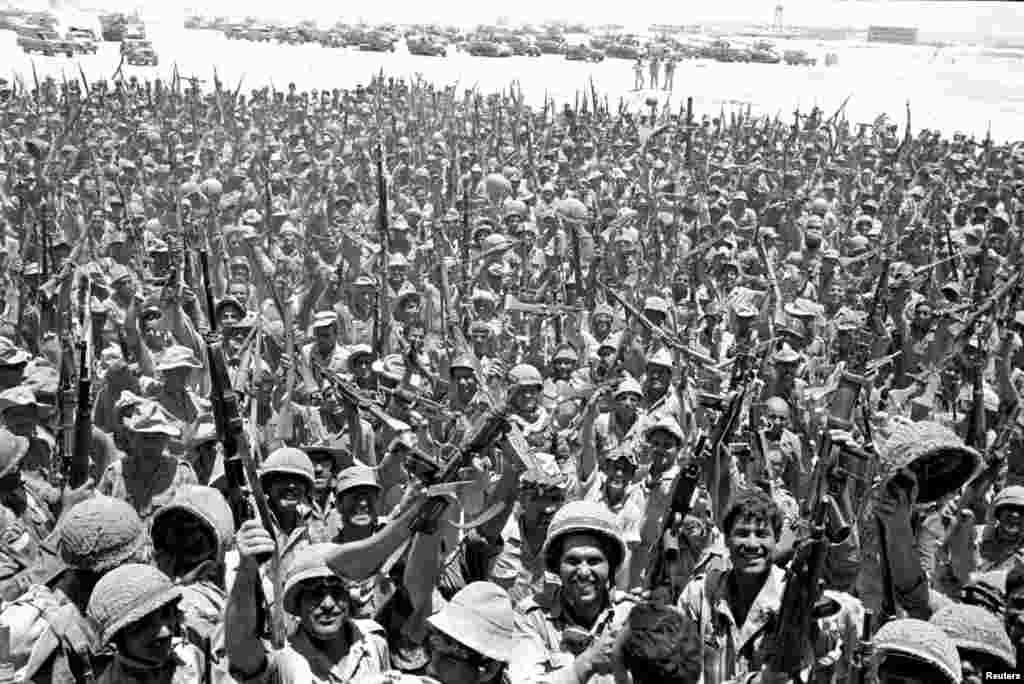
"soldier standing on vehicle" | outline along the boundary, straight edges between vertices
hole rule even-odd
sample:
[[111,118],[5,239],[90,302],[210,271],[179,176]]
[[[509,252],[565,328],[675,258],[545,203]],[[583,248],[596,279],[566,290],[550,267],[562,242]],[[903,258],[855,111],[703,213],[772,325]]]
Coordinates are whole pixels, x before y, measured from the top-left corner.
[[650,77],[650,82],[649,87],[656,90],[658,88],[659,70],[660,63],[657,54],[652,54],[649,65]]
[[644,85],[643,63],[642,58],[638,57],[633,68],[635,78],[635,82],[634,86],[637,91],[643,89]]

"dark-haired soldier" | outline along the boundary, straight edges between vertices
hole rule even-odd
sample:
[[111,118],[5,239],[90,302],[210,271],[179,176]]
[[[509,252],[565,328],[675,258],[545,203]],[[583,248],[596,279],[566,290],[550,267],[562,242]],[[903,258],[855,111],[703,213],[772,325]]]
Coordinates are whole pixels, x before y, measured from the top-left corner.
[[[772,562],[783,524],[783,516],[778,506],[768,494],[759,489],[743,490],[725,512],[723,526],[731,567],[727,569],[714,569],[690,582],[680,597],[679,606],[688,618],[698,623],[703,651],[703,684],[741,683],[752,684],[787,681],[785,674],[770,670],[770,647],[764,642],[772,633],[785,588],[785,571]],[[828,590],[825,595],[831,601],[832,615],[819,621],[819,635],[813,644],[809,641],[804,671],[817,661],[816,672],[820,673],[823,657],[834,663],[849,662],[849,654],[842,654],[843,645],[856,643],[862,608],[855,598]]]

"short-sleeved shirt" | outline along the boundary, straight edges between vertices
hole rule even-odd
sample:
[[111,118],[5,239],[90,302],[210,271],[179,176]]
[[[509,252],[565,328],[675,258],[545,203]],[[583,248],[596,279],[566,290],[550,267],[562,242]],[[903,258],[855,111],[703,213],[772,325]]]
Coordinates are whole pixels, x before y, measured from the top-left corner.
[[136,492],[129,488],[125,474],[126,460],[122,459],[114,462],[108,467],[101,478],[97,489],[101,494],[123,500],[132,505],[144,521],[148,521],[162,507],[168,504],[183,485],[198,484],[198,479],[190,464],[185,461],[165,453],[160,466],[154,470],[140,490],[147,490],[148,500],[136,500]]
[[599,462],[616,449],[623,445],[629,448],[635,448],[641,441],[642,428],[646,425],[646,412],[639,410],[635,420],[628,429],[624,429],[613,411],[600,414],[594,422],[594,426],[597,454]]
[[507,590],[514,606],[537,594],[549,594],[551,589],[559,584],[558,577],[545,571],[540,549],[531,549],[522,531],[518,515],[513,514],[508,520],[502,532],[502,550],[493,564],[490,579]]
[[614,505],[609,504],[605,492],[607,477],[604,472],[596,471],[585,489],[584,500],[604,504],[615,516],[620,530],[627,545],[639,544],[641,540],[641,527],[647,503],[647,494],[645,484],[640,482],[634,482],[627,485],[626,492],[622,500]]
[[350,630],[350,650],[339,662],[335,663],[312,643],[301,629],[296,632],[285,647],[268,654],[267,665],[262,673],[247,679],[235,678],[241,684],[252,682],[282,684],[353,684],[390,670],[390,652],[383,627],[371,620],[352,620],[347,623],[346,629]]
[[[608,608],[599,616],[590,629],[584,629],[576,625],[563,606],[561,599],[556,597],[552,602],[542,599],[538,602],[531,599],[523,603],[524,627],[535,642],[542,646],[545,658],[545,668],[549,673],[572,666],[576,656],[567,646],[566,631],[570,629],[581,634],[586,631],[588,641],[596,640],[607,630],[620,628],[625,622],[632,607],[633,603],[623,603]],[[594,675],[588,680],[588,684],[611,684],[616,681],[613,675]]]

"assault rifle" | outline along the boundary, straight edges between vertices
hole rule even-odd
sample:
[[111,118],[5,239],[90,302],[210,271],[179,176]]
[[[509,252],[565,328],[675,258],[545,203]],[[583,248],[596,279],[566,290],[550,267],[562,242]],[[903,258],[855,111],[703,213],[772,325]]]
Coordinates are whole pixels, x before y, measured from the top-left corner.
[[[239,410],[238,397],[231,384],[224,355],[221,336],[216,332],[216,321],[212,307],[213,299],[209,276],[208,254],[203,249],[199,255],[204,277],[204,293],[209,312],[210,332],[205,336],[211,383],[211,401],[217,433],[222,445],[225,476],[236,527],[258,515],[261,525],[273,535],[277,527],[261,484],[255,464],[248,449],[242,448],[243,423]],[[286,631],[282,600],[283,592],[280,564],[280,550],[275,548],[272,558],[271,572],[275,595],[270,618],[271,640],[275,648],[283,647]],[[255,512],[250,504],[249,493],[255,504]]]
[[707,368],[715,368],[718,364],[712,359],[690,348],[682,339],[658,326],[648,319],[641,311],[631,304],[623,296],[607,285],[603,285],[609,298],[621,304],[629,316],[640,323],[650,333],[652,337],[671,349],[678,351],[691,360]]
[[[720,455],[720,450],[726,443],[740,421],[746,390],[745,386],[738,391],[721,396],[704,393],[698,397],[702,406],[719,411],[719,417],[709,434],[701,434],[689,462],[682,464],[672,483],[668,509],[663,516],[658,535],[653,540],[649,555],[647,568],[644,575],[646,587],[651,590],[670,581],[670,565],[678,556],[680,544],[675,530],[692,508],[702,476],[703,469],[710,466],[714,485],[714,473],[717,469],[716,462]],[[671,599],[673,603],[678,599],[674,590]],[[712,492],[712,496],[717,498],[717,492]]]
[[805,664],[806,646],[814,621],[827,613],[823,597],[825,567],[829,545],[844,541],[852,531],[839,504],[849,478],[870,482],[866,467],[872,462],[871,453],[846,445],[834,445],[830,436],[833,430],[851,431],[859,398],[868,381],[865,375],[874,334],[880,329],[888,278],[888,259],[884,259],[874,295],[867,309],[868,322],[872,329],[863,331],[849,365],[841,376],[821,438],[817,465],[814,472],[808,506],[811,515],[809,535],[799,543],[795,555],[786,572],[785,587],[776,619],[774,636],[775,652],[771,655],[769,667],[772,671],[797,678]]
[[87,342],[81,338],[76,344],[79,365],[77,395],[74,430],[74,451],[67,470],[67,484],[74,490],[85,483],[89,475],[91,443],[92,439],[92,412],[90,364]]
[[393,388],[384,387],[383,392],[388,395],[395,397],[407,404],[412,408],[418,408],[432,416],[444,418],[450,418],[458,415],[446,407],[443,403],[435,401],[422,392],[399,387]]
[[526,315],[551,316],[573,313],[579,314],[586,310],[581,307],[576,307],[567,305],[549,304],[530,303],[521,301],[520,299],[510,294],[506,294],[504,306],[505,311],[511,313],[521,313]]
[[390,342],[390,322],[391,316],[389,300],[389,287],[386,277],[390,252],[387,181],[384,175],[384,143],[378,140],[377,153],[378,221],[378,227],[381,242],[380,261],[381,282],[377,295],[376,319],[374,323],[373,348],[379,358],[385,354]]
[[[462,469],[467,466],[472,457],[486,449],[505,436],[511,428],[505,408],[489,409],[477,423],[472,431],[468,433],[454,453],[446,460],[440,462],[423,458],[422,453],[412,452],[409,465],[419,479],[429,487],[456,482]],[[438,520],[444,513],[451,501],[447,496],[438,496],[430,497],[410,523],[410,528],[415,532],[428,532],[436,525]]]
[[409,427],[391,416],[370,396],[353,383],[344,379],[338,374],[311,358],[310,362],[314,369],[319,373],[321,377],[326,378],[341,401],[349,405],[366,412],[373,418],[386,425],[392,430],[401,431]]
[[59,373],[57,403],[59,433],[57,443],[62,473],[66,481],[70,480],[71,473],[74,468],[74,444],[75,404],[77,396],[73,383],[74,379],[74,352],[66,338],[62,338],[61,343],[62,349]]

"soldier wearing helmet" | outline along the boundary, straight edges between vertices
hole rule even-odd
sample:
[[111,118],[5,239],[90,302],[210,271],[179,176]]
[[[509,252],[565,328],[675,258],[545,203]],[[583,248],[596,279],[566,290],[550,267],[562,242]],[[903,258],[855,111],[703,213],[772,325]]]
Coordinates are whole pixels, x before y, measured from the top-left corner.
[[511,420],[519,426],[528,442],[539,448],[550,448],[550,441],[552,434],[551,414],[541,404],[540,400],[544,381],[539,371],[533,365],[521,364],[512,368],[508,374],[508,402],[512,413]]
[[829,201],[824,197],[819,196],[812,200],[809,210],[808,222],[816,216],[820,221],[822,230],[827,233],[831,233],[835,228],[837,224],[837,217],[832,213]]
[[582,333],[582,337],[585,347],[587,360],[598,355],[598,350],[602,343],[610,339],[612,335],[612,330],[615,314],[614,310],[606,303],[598,303],[589,317],[589,324]]
[[26,590],[33,580],[31,571],[38,558],[40,544],[52,532],[55,522],[53,512],[34,493],[22,478],[22,462],[29,450],[29,440],[4,429],[0,429],[0,522],[2,526],[0,534],[0,597],[9,602]]
[[756,211],[748,205],[749,199],[746,192],[742,191],[738,191],[732,197],[728,215],[734,220],[737,227],[741,229],[753,229],[757,224],[758,219]]
[[[551,520],[541,553],[547,571],[556,577],[562,589],[554,595],[538,594],[520,605],[525,615],[527,631],[545,647],[547,666],[555,681],[585,681],[594,684],[610,684],[616,681],[605,653],[629,614],[632,603],[613,604],[612,597],[616,575],[627,561],[627,547],[615,518],[603,505],[588,501],[578,501],[565,505]],[[568,678],[566,670],[572,670],[575,678]]]

